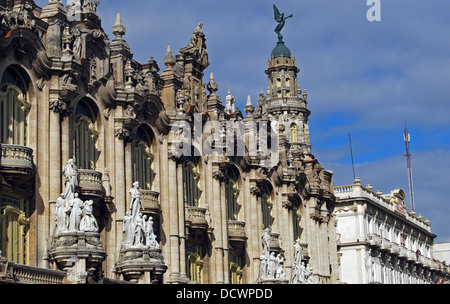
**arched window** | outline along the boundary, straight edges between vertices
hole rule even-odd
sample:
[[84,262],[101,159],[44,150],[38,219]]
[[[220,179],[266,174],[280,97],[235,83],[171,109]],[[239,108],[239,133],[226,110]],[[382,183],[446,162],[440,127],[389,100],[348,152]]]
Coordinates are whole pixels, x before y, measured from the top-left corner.
[[227,209],[227,214],[228,220],[238,220],[239,207],[238,200],[239,193],[238,178],[233,170],[228,170],[227,175],[225,186],[225,189]]
[[[27,146],[27,119],[31,105],[30,105],[28,93],[28,84],[23,75],[17,68],[10,66],[4,72],[1,77],[0,90],[0,143],[7,145],[12,145]],[[27,264],[28,260],[28,233],[30,222],[28,218],[30,215],[30,205],[28,200],[17,193],[2,192],[0,194],[0,250],[2,254],[7,260],[22,264]]]
[[184,197],[184,201],[187,206],[199,206],[199,201],[201,192],[198,186],[199,178],[200,180],[200,175],[195,164],[191,161],[183,162],[183,177]]
[[293,143],[298,143],[298,128],[296,124],[294,123],[292,123],[290,127],[290,142]]
[[262,211],[263,225],[263,229],[267,228],[271,228],[274,220],[272,216],[272,212],[273,204],[272,200],[271,191],[268,185],[263,185],[261,188],[261,203]]
[[96,146],[96,142],[99,134],[97,129],[96,118],[96,113],[87,100],[81,100],[76,107],[75,116],[75,155],[77,167],[80,169],[86,169],[95,170],[98,157],[98,152]]
[[28,98],[28,90],[27,83],[18,70],[13,67],[8,67],[3,74],[1,79],[0,98],[0,109],[1,123],[0,133],[1,143],[8,144],[12,144],[25,146],[27,143],[27,118],[30,108],[30,104]]
[[139,127],[136,133],[134,144],[135,154],[135,167],[136,179],[139,183],[140,187],[144,190],[152,190],[153,181],[155,177],[155,173],[152,166],[154,160],[154,156],[152,148],[152,143],[153,137],[151,133],[146,130],[142,127]]

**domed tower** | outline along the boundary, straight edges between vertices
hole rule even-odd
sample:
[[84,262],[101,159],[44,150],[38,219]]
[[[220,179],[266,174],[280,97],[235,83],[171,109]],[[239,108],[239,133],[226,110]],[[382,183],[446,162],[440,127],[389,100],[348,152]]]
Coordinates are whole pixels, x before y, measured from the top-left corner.
[[282,39],[282,35],[279,33],[277,45],[272,51],[271,56],[268,61],[268,69],[266,70],[269,85],[267,95],[265,99],[265,106],[269,120],[275,120],[284,125],[285,134],[290,144],[290,148],[291,152],[300,152],[306,154],[310,154],[310,149],[309,124],[308,119],[310,112],[307,108],[307,97],[306,90],[302,91],[298,83],[297,76],[300,70],[296,65],[296,61],[291,52]]

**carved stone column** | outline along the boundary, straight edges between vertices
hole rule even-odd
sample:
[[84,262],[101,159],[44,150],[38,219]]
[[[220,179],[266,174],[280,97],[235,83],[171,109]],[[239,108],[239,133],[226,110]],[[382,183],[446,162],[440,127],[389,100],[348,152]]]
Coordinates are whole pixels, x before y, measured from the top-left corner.
[[170,213],[169,224],[169,238],[168,242],[170,246],[170,276],[168,280],[169,283],[177,284],[182,283],[187,283],[189,280],[186,275],[181,272],[181,263],[185,263],[185,259],[181,260],[181,257],[185,255],[185,253],[181,253],[180,241],[185,241],[180,239],[181,235],[179,230],[184,229],[184,224],[180,228],[179,213],[178,191],[177,168],[180,157],[177,156],[170,151],[169,150],[168,161],[168,188],[169,186],[168,196]]
[[212,203],[214,212],[213,213],[213,219],[215,230],[214,250],[215,258],[215,268],[216,270],[215,283],[225,283],[224,272],[224,265],[229,261],[225,259],[224,247],[225,247],[222,235],[225,232],[221,230],[223,220],[221,210],[227,210],[222,208],[222,184],[224,180],[224,175],[222,170],[220,170],[218,166],[213,164],[212,166],[213,186],[214,200]]

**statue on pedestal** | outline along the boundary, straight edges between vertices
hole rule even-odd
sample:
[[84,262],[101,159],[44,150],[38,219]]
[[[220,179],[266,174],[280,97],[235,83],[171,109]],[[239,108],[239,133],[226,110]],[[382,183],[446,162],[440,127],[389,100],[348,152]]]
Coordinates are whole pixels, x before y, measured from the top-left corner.
[[143,207],[141,199],[140,200],[139,182],[135,182],[130,190],[132,198],[131,200],[130,209],[126,213],[123,219],[123,231],[124,235],[122,244],[130,246],[141,246],[149,248],[159,248],[159,245],[156,240],[156,235],[154,234],[153,219],[151,216],[147,221],[147,215],[144,215],[140,212]]
[[273,7],[274,11],[274,18],[278,23],[277,28],[276,26],[275,31],[278,35],[279,41],[282,41],[283,36],[281,35],[281,31],[283,28],[285,24],[285,20],[294,16],[292,14],[286,17],[284,13],[280,13],[278,9],[274,3]]
[[64,167],[62,172],[66,179],[64,191],[56,201],[56,216],[55,220],[56,226],[56,232],[61,232],[68,231],[77,232],[81,231],[88,232],[98,232],[99,228],[96,220],[93,214],[93,201],[89,200],[84,202],[79,198],[79,194],[76,192],[76,188],[78,175],[76,168],[74,159],[70,158]]
[[262,236],[263,244],[263,248],[262,252],[260,256],[260,281],[272,281],[274,280],[282,282],[286,281],[286,273],[284,269],[284,264],[285,258],[281,254],[277,254],[270,250],[271,236],[269,227],[263,230]]

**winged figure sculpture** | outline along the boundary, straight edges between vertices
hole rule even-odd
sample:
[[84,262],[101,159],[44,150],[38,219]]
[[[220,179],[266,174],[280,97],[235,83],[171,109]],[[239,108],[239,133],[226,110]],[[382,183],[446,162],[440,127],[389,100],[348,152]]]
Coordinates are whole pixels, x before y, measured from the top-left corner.
[[277,27],[275,28],[275,32],[277,33],[279,38],[282,38],[281,31],[285,24],[285,20],[294,16],[292,14],[286,17],[284,13],[280,13],[278,9],[274,3],[273,7],[274,11],[274,18],[278,23]]

